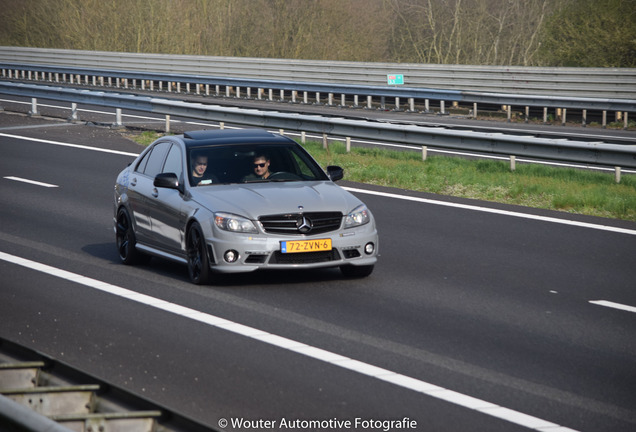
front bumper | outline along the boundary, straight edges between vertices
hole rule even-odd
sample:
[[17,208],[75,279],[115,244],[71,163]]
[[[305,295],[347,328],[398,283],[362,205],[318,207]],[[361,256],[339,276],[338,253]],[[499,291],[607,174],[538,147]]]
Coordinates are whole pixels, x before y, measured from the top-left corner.
[[[207,238],[210,266],[213,271],[224,273],[233,273],[248,272],[260,269],[301,269],[335,267],[346,265],[364,266],[376,264],[378,253],[378,237],[376,229],[371,223],[365,226],[309,237],[292,236],[248,235],[239,236],[235,234],[221,238]],[[331,239],[332,249],[328,251],[293,253],[282,253],[281,248],[281,241],[324,239]],[[236,261],[230,262],[225,258],[229,256]]]

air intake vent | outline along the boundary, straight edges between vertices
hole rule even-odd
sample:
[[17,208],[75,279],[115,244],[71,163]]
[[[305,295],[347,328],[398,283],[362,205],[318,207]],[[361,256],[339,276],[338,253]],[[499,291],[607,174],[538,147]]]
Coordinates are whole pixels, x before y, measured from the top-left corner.
[[339,229],[342,223],[342,213],[338,212],[313,212],[309,213],[299,213],[261,216],[259,220],[267,233],[288,235],[315,235],[337,230]]

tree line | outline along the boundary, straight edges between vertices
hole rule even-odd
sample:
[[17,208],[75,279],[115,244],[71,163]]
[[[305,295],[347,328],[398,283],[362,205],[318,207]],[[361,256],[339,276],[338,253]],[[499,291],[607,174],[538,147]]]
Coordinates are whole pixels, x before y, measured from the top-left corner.
[[49,48],[219,56],[326,60],[444,64],[598,67],[636,67],[636,0],[0,0],[0,45]]

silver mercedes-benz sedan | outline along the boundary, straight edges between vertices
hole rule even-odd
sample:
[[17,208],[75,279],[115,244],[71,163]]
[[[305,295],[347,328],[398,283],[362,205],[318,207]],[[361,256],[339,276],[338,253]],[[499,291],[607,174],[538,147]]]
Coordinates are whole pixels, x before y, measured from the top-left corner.
[[132,264],[154,255],[187,264],[190,279],[197,284],[210,283],[214,273],[248,272],[259,269],[292,269],[338,267],[347,277],[366,277],[372,273],[378,254],[378,236],[373,216],[367,207],[357,198],[334,183],[343,177],[343,169],[330,165],[325,172],[303,148],[290,138],[262,130],[247,129],[243,130],[208,130],[188,132],[183,135],[163,137],[154,142],[117,176],[114,194],[114,227],[118,252],[123,263]]

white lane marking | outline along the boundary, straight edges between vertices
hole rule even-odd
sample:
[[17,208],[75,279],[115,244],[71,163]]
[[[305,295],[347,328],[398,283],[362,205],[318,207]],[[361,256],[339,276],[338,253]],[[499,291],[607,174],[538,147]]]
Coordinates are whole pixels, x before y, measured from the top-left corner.
[[72,144],[56,141],[33,138],[22,136],[14,135],[10,134],[0,133],[0,136],[17,139],[54,145],[73,148],[96,151],[101,152],[122,155],[137,157],[138,153],[125,152],[121,151],[113,150],[81,145],[76,144]]
[[547,222],[556,223],[594,229],[614,232],[623,234],[636,235],[636,230],[622,228],[605,225],[595,224],[576,221],[543,216],[497,209],[485,207],[450,202],[446,202],[416,197],[406,196],[383,192],[347,187],[342,188],[352,192],[367,194],[404,200],[451,207],[484,212]]
[[[376,191],[347,187],[342,187],[352,192],[362,193],[424,203],[465,209],[523,218],[548,222],[557,223],[613,232],[632,235],[636,235],[636,230],[627,229],[603,225],[587,223],[563,219],[540,216],[536,215],[477,206],[448,202],[434,200],[400,195]],[[136,157],[137,153],[118,151],[80,145],[40,139],[0,133],[0,136],[4,136],[19,139],[42,143],[89,150]]]
[[50,188],[56,188],[60,186],[56,185],[55,185],[37,181],[11,176],[6,176],[3,178],[10,180],[26,183],[40,186]]
[[604,300],[597,300],[595,301],[589,301],[589,303],[597,305],[616,309],[630,312],[635,313],[636,313],[636,307],[622,304]]
[[533,430],[556,432],[575,432],[577,431],[538,418],[429,383],[360,361],[255,328],[169,302],[104,282],[6,253],[0,251],[0,259],[5,261],[89,287],[193,320],[312,358],[336,366],[407,389],[446,401],[465,408],[502,419]]

